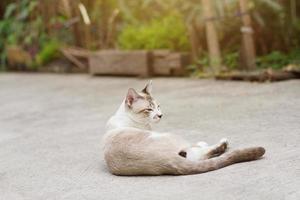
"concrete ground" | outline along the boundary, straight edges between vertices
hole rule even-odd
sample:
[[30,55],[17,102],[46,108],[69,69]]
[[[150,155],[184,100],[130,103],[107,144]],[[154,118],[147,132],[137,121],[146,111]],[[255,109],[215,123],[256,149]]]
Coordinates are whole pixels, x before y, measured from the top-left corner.
[[203,140],[213,144],[223,137],[228,137],[232,149],[245,146],[261,145],[265,147],[267,152],[264,158],[257,161],[233,165],[219,170],[203,174],[187,176],[133,177],[117,177],[108,173],[103,162],[100,143],[106,121],[118,107],[129,87],[142,88],[146,81],[132,78],[92,77],[85,75],[16,74],[5,74],[0,74],[0,199],[7,200],[21,199],[30,200],[45,200],[68,199],[72,200],[93,199],[104,200],[109,199],[148,200],[223,199],[300,199],[300,81],[296,80],[274,83],[217,82],[212,80],[201,80],[161,78],[154,79],[154,94],[160,102],[164,113],[164,119],[155,129],[180,134],[192,141]]

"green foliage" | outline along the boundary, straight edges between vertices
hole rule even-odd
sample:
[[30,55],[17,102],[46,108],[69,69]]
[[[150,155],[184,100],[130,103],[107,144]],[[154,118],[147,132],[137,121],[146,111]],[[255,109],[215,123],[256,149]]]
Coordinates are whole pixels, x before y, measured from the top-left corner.
[[[46,28],[45,20],[39,12],[38,9],[38,4],[41,2],[37,0],[19,0],[21,1],[11,3],[7,5],[3,18],[0,22],[0,60],[1,58],[0,68],[4,69],[6,66],[6,57],[7,59],[6,47],[12,46],[17,46],[22,49],[28,52],[31,56],[33,61],[31,66],[26,66],[29,68],[36,68],[40,64],[44,64],[54,58],[57,52],[59,45],[57,40],[52,39],[56,37],[51,36],[47,33]],[[54,16],[53,18],[47,19],[49,20],[48,24],[54,27],[55,23],[59,24],[58,22],[62,23],[64,19],[59,16]],[[57,34],[59,34],[61,30],[57,30]],[[69,34],[67,38],[70,38]]]
[[[122,49],[170,49],[178,51],[190,51],[190,43],[186,26],[193,37],[196,49],[201,49],[201,56],[192,68],[197,71],[199,65],[208,70],[209,63],[208,55],[202,52],[207,50],[207,40],[205,32],[205,24],[206,20],[203,14],[203,4],[198,0],[114,0],[80,0],[86,7],[91,20],[90,30],[82,34],[86,28],[81,19],[77,4],[80,1],[68,1],[71,10],[65,9],[63,4],[57,5],[58,0],[22,0],[16,1],[2,0],[0,4],[7,5],[0,21],[0,65],[4,67],[6,60],[6,46],[15,45],[29,52],[35,62],[43,65],[56,56],[57,49],[60,45],[52,38],[59,38],[59,42],[91,48],[110,48],[118,46]],[[252,0],[247,3],[252,20],[253,36],[258,57],[257,66],[261,68],[271,67],[277,69],[287,64],[299,62],[299,50],[294,50],[300,48],[300,4],[295,0]],[[222,54],[222,64],[229,69],[234,69],[238,68],[239,52],[241,48],[242,35],[240,31],[242,24],[239,9],[239,0],[211,0],[212,6],[216,14],[213,18],[216,26]],[[91,47],[85,44],[85,34],[90,32]],[[49,8],[49,13],[42,13]],[[69,23],[76,18],[80,20]]]
[[274,51],[264,56],[257,58],[257,66],[260,68],[267,68],[280,69],[288,65],[289,64],[295,64],[299,65],[300,63],[300,50],[298,49],[296,50],[294,50],[288,54],[284,54],[284,53],[278,51]]
[[238,66],[238,62],[239,56],[238,52],[234,52],[232,53],[228,53],[224,56],[224,60],[223,62],[224,64],[227,68],[228,69],[232,70],[237,68]]
[[287,56],[282,53],[278,51],[274,51],[264,56],[259,57],[257,60],[257,66],[261,68],[272,68],[277,69],[281,68],[286,65],[288,64],[288,60]]
[[54,59],[58,57],[59,53],[59,49],[60,45],[58,41],[54,40],[51,40],[43,45],[40,51],[36,56],[36,63],[39,65],[45,64]]
[[15,2],[8,4],[5,11],[3,20],[0,21],[0,38],[1,36],[0,44],[0,48],[1,68],[4,70],[6,61],[6,46],[13,45],[26,45],[28,46],[33,43],[32,39],[34,31],[31,30],[32,27],[30,25],[27,21],[37,4],[37,1],[21,0],[19,3]]
[[[237,69],[238,65],[238,62],[239,56],[238,52],[233,52],[231,53],[226,53],[224,56],[223,63],[228,70],[232,70]],[[189,69],[193,70],[194,71],[201,71],[200,69],[195,66],[201,66],[201,68],[203,71],[207,71],[205,69],[209,67],[209,57],[208,53],[203,53],[203,54],[200,59],[196,60],[195,65],[190,66]]]
[[168,49],[180,51],[185,51],[189,49],[189,43],[185,25],[180,15],[174,14],[158,19],[152,20],[148,23],[141,25],[129,25],[123,29],[118,38],[118,43],[121,49]]

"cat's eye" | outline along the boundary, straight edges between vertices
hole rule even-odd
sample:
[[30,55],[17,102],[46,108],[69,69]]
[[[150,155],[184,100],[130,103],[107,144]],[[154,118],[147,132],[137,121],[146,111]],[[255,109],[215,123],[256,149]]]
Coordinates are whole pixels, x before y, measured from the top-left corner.
[[144,112],[152,112],[154,110],[152,109],[145,109]]

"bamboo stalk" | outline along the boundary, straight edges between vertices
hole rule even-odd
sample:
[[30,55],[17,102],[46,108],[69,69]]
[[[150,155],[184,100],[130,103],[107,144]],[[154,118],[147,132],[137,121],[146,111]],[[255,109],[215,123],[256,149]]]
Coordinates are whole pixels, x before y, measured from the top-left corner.
[[253,36],[253,30],[251,26],[251,18],[248,12],[248,1],[246,0],[239,0],[240,8],[241,14],[242,12],[242,17],[243,27],[241,27],[241,31],[243,35],[243,44],[244,48],[246,69],[250,70],[254,70],[256,67],[255,58],[256,56],[254,43]]
[[72,12],[71,11],[71,7],[69,1],[70,0],[62,0],[62,4],[65,12],[68,18],[71,18]]
[[107,34],[106,45],[107,47],[111,47],[114,46],[114,42],[113,40],[115,36],[115,22],[120,12],[119,9],[115,9],[112,14],[110,18],[109,17],[108,28]]
[[200,54],[201,48],[200,44],[199,39],[197,36],[197,33],[195,25],[192,21],[188,26],[189,37],[191,45],[191,49],[192,57],[193,60],[197,60]]
[[91,46],[91,36],[90,27],[91,21],[86,8],[82,3],[79,3],[78,6],[79,9],[84,23],[82,26],[83,26],[84,38],[84,47],[88,48],[88,50]]
[[213,74],[217,74],[220,72],[221,66],[221,56],[217,33],[214,22],[212,19],[216,16],[212,8],[211,1],[212,0],[202,0],[202,2],[204,9],[204,14],[206,30],[206,34],[208,46],[209,54],[210,65],[212,69]]

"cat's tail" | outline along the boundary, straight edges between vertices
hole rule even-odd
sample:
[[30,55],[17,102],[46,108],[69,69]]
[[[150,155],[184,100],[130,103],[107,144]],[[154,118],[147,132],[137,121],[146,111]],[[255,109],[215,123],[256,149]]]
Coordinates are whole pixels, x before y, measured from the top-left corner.
[[202,173],[215,170],[231,165],[235,163],[250,161],[255,160],[259,158],[264,155],[265,151],[266,150],[262,147],[250,147],[252,148],[247,148],[239,150],[235,150],[231,152],[227,153],[224,154],[218,157],[213,158],[197,162],[192,162],[180,157],[177,159],[173,166],[172,166],[175,171],[175,174],[182,175],[195,174]]

